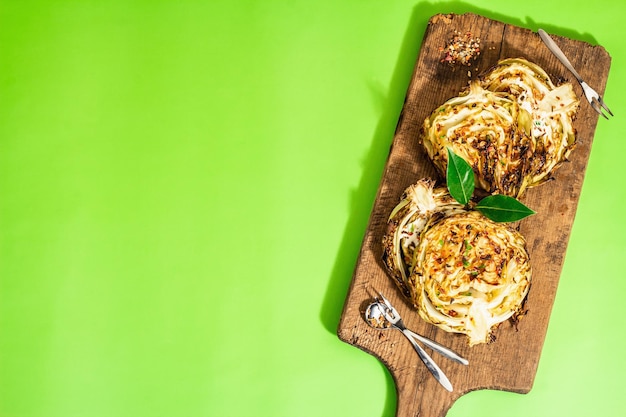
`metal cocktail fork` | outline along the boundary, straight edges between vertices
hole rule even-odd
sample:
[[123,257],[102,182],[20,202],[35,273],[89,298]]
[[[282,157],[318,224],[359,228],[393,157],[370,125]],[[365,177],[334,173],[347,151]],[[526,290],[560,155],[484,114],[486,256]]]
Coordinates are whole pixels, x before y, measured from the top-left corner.
[[575,77],[581,86],[585,96],[594,110],[608,120],[608,117],[603,109],[610,115],[613,116],[612,112],[604,102],[601,96],[592,88],[586,83],[574,68],[566,56],[554,41],[543,29],[539,29],[538,32],[541,38],[548,48]]
[[384,316],[391,324],[395,328],[401,331],[410,342],[427,368],[440,384],[447,390],[451,392],[453,389],[452,385],[446,376],[434,361],[420,345],[414,340],[410,331],[405,326],[400,316],[396,310],[386,298],[381,294],[379,294],[382,300],[381,304],[386,307],[383,312]]

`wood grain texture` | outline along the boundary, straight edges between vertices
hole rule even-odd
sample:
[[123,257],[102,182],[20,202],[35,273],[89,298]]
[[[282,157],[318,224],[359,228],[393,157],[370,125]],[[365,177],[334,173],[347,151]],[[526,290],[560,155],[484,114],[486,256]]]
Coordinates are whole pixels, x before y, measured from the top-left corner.
[[[400,117],[345,303],[338,330],[338,338],[379,358],[390,371],[396,383],[398,400],[397,416],[443,417],[458,397],[472,390],[493,389],[527,393],[532,388],[562,267],[589,156],[598,116],[583,98],[581,89],[575,80],[547,49],[535,32],[472,14],[458,15],[435,15],[430,19]],[[474,77],[496,64],[498,60],[511,57],[523,57],[542,66],[555,81],[570,80],[581,99],[581,106],[574,124],[577,132],[577,145],[570,157],[570,162],[564,164],[554,173],[555,180],[527,191],[521,200],[538,213],[518,223],[519,229],[527,240],[533,271],[533,280],[527,301],[528,313],[515,329],[508,321],[496,329],[496,342],[469,348],[465,335],[450,334],[422,321],[412,306],[404,299],[384,270],[381,263],[382,250],[381,243],[389,213],[398,202],[404,189],[420,178],[436,176],[435,171],[418,141],[422,122],[433,109],[458,93],[469,82],[468,69]],[[454,349],[471,362],[469,366],[459,365],[433,353],[433,357],[455,386],[452,393],[445,391],[425,368],[407,340],[398,331],[381,331],[370,328],[363,319],[363,312],[377,290],[386,295],[396,307],[409,328]],[[561,37],[553,37],[586,81],[600,93],[604,93],[611,59],[604,48]],[[455,31],[470,32],[481,39],[481,54],[471,67],[452,66],[440,62],[442,55],[440,50]]]

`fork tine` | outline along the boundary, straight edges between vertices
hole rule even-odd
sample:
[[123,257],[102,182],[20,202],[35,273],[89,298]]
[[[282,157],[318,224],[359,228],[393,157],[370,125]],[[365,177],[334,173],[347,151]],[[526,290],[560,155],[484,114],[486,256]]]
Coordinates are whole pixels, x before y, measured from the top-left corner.
[[612,116],[614,116],[610,109],[608,107],[604,102],[602,97],[600,95],[598,98],[598,101],[603,108]]
[[392,304],[385,298],[383,294],[379,292],[379,294],[385,305],[391,309],[394,308],[390,305]]
[[608,120],[608,116],[605,116],[607,115],[603,113],[602,108],[598,99],[594,97],[590,100],[589,101],[591,106],[597,113],[601,115],[606,119]]

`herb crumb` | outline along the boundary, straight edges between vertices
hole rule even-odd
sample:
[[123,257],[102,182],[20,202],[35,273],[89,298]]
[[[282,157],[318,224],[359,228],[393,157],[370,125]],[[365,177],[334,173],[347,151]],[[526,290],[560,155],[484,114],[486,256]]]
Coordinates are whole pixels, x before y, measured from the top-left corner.
[[459,64],[469,66],[471,66],[471,61],[476,60],[481,51],[480,46],[481,40],[477,37],[473,37],[471,32],[467,31],[464,35],[460,31],[455,30],[453,35],[447,42],[445,47],[439,49],[444,52],[444,56],[440,61],[452,64]]

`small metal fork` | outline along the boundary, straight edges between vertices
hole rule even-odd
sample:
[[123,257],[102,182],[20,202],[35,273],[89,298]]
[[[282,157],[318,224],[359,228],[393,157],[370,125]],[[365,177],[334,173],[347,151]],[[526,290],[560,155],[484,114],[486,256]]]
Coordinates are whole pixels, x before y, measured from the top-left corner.
[[610,116],[614,115],[604,102],[601,96],[592,88],[586,83],[575,69],[562,51],[554,41],[543,29],[539,29],[538,32],[541,38],[548,48],[559,60],[575,77],[581,86],[584,94],[586,98],[589,102],[592,108],[606,119],[608,119],[608,115],[602,110],[605,110]]
[[391,324],[396,329],[401,331],[410,342],[427,368],[435,378],[447,391],[452,392],[453,388],[449,380],[440,368],[428,354],[413,338],[409,330],[405,326],[400,316],[396,310],[386,298],[381,294],[379,294],[382,299],[382,304],[386,307],[383,312],[384,316]]

